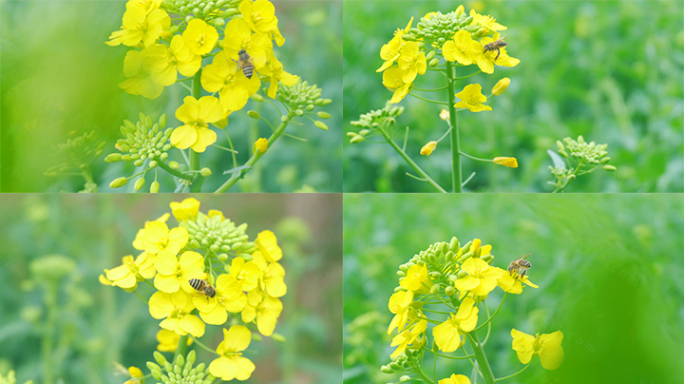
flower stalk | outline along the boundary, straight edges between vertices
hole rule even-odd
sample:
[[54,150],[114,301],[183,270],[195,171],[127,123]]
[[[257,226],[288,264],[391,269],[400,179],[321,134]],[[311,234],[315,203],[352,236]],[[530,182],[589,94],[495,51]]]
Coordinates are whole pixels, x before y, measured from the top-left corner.
[[[202,88],[201,83],[201,76],[202,70],[200,69],[194,76],[192,83],[192,95],[195,99],[199,100],[201,96],[201,92]],[[191,147],[190,152],[190,171],[200,171],[200,153],[196,152]],[[191,192],[200,192],[204,177],[197,172],[193,176],[191,187],[190,186]]]
[[454,70],[451,62],[447,61],[447,82],[449,102],[449,117],[452,129],[451,130],[452,171],[452,187],[454,193],[462,193],[462,178],[460,142],[459,135],[459,129],[457,123],[457,117],[455,107]]
[[495,380],[493,372],[490,366],[483,348],[483,346],[480,342],[476,332],[468,332],[468,338],[473,349],[474,355],[480,369],[480,372],[486,384],[495,384],[496,380]]

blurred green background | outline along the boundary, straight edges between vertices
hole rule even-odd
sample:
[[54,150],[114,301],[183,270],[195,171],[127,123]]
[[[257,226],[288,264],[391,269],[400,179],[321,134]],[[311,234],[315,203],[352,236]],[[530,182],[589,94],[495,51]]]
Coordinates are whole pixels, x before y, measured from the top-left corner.
[[[344,201],[344,382],[348,384],[397,382],[399,376],[380,373],[380,366],[390,362],[390,337],[385,333],[392,316],[387,307],[388,300],[398,283],[397,267],[433,243],[458,237],[462,245],[476,237],[493,246],[494,266],[504,268],[519,255],[531,253],[529,276],[540,288],[528,288],[520,295],[509,295],[501,310],[492,323],[492,333],[485,350],[497,378],[517,372],[522,366],[511,347],[510,329],[515,328],[529,334],[563,331],[565,363],[556,371],[543,371],[537,356],[524,373],[505,383],[572,383],[679,384],[684,374],[681,362],[684,357],[684,258],[681,253],[684,246],[684,197],[675,195],[594,195],[580,194],[556,196],[507,194],[454,196],[393,194],[389,195],[346,195]],[[438,380],[453,373],[471,374],[470,362],[438,358]],[[497,288],[488,300],[491,311],[499,305],[503,292]],[[433,360],[426,358],[424,368],[431,379]]]
[[[104,154],[92,163],[100,191],[130,192],[133,185],[115,190],[108,188],[109,182],[120,176],[133,174],[133,164],[108,164],[103,161],[105,155],[116,151],[114,144],[120,136],[119,127],[126,118],[136,123],[141,110],[156,120],[163,112],[168,114],[168,126],[178,126],[175,111],[189,91],[179,85],[166,89],[156,101],[127,94],[117,86],[123,79],[123,61],[128,47],[110,47],[104,44],[111,32],[120,28],[126,1],[4,1],[0,6],[2,46],[0,53],[2,113],[2,191],[12,192],[77,191],[83,188],[83,179],[77,176],[56,178],[42,175],[46,169],[65,160],[65,155],[56,151],[57,145],[72,137],[95,130],[98,138],[108,142]],[[342,190],[342,77],[342,7],[341,2],[311,1],[276,1],[275,5],[280,29],[287,42],[275,51],[285,70],[323,88],[322,96],[334,102],[325,108],[333,117],[325,122],[330,127],[328,132],[318,129],[308,120],[301,118],[303,125],[292,124],[286,132],[309,140],[304,143],[284,136],[260,161],[256,169],[230,191],[263,192],[291,192],[307,186],[322,192],[338,192]],[[271,133],[269,126],[247,117],[246,110],[257,110],[271,122],[280,118],[268,104],[250,101],[243,110],[232,115],[227,129],[240,155],[237,160],[244,163],[251,154],[254,141]],[[211,147],[202,157],[203,166],[209,166],[216,176],[233,167],[230,154]],[[209,178],[203,190],[214,191],[228,176]],[[172,177],[161,171],[162,191],[173,191]],[[222,132],[217,132],[219,145],[227,146],[227,140]],[[177,151],[172,151],[175,160],[183,159]]]
[[[344,3],[344,115],[345,133],[354,129],[349,123],[368,111],[382,108],[393,94],[382,86],[382,74],[374,72],[381,66],[380,48],[414,16],[414,25],[429,11],[450,12],[460,5],[494,17],[509,29],[502,33],[507,39],[509,54],[522,62],[515,68],[497,67],[493,75],[480,74],[456,84],[459,90],[469,83],[479,82],[487,95],[498,80],[508,76],[512,82],[505,94],[487,101],[494,111],[475,113],[459,113],[462,151],[477,157],[514,156],[519,160],[520,168],[512,169],[462,158],[464,179],[474,171],[478,173],[468,185],[468,190],[482,192],[549,192],[554,189],[545,183],[553,179],[547,167],[553,163],[545,151],[555,148],[555,141],[568,136],[607,144],[611,163],[619,168],[614,174],[598,170],[573,182],[566,192],[680,192],[684,190],[684,93],[683,88],[684,10],[680,1],[465,1],[401,1],[401,7],[390,1],[350,1]],[[430,186],[407,177],[404,172],[412,171],[392,148],[379,137],[383,144],[344,144],[344,191],[349,192],[435,192]],[[407,153],[443,187],[450,186],[450,146],[447,138],[429,158],[419,155],[420,148],[429,141],[439,139],[448,127],[438,116],[440,107],[409,96],[400,103],[406,110],[398,120],[393,139],[401,145],[406,126],[411,127]],[[444,85],[434,71],[416,80],[416,87],[430,89]],[[415,93],[434,100],[447,100],[446,91]],[[457,77],[478,71],[473,67],[458,68]]]
[[[153,360],[159,321],[152,318],[146,305],[137,297],[118,288],[101,285],[97,279],[104,269],[120,265],[123,256],[137,252],[131,244],[139,227],[169,211],[169,202],[189,197],[184,195],[98,195],[7,195],[0,196],[0,242],[3,246],[0,258],[0,375],[15,368],[19,384],[31,379],[37,384],[122,384],[127,378],[114,375],[114,361],[127,366],[135,365],[146,371],[145,362]],[[253,240],[261,230],[273,230],[284,253],[283,262],[288,293],[282,299],[284,307],[275,331],[288,338],[284,344],[265,338],[261,342],[253,341],[245,355],[255,363],[257,368],[247,383],[334,383],[341,377],[342,336],[340,331],[342,324],[341,195],[308,194],[260,195],[235,195],[229,198],[211,195],[194,195],[201,203],[201,210],[218,209],[236,223],[249,223],[247,233]],[[32,265],[45,266],[45,255],[60,254],[73,262],[75,268],[59,279],[45,279],[33,273]],[[54,347],[43,360],[41,350],[48,327],[47,313],[50,306],[45,305],[46,286],[53,284],[58,288]],[[223,338],[220,326],[209,326],[201,341],[214,349]],[[208,363],[216,356],[196,347],[197,363]],[[42,373],[47,365],[51,366],[57,380],[51,383],[43,381]],[[145,298],[151,294],[152,289],[144,284],[138,290]]]

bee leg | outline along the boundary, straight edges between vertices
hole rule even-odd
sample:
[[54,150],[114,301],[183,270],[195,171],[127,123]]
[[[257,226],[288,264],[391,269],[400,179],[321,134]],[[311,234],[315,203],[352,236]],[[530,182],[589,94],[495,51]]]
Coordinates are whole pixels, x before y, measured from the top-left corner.
[[527,270],[524,270],[520,277],[521,279],[524,278],[525,275]]
[[496,61],[500,55],[500,50],[497,46],[497,55],[494,61]]

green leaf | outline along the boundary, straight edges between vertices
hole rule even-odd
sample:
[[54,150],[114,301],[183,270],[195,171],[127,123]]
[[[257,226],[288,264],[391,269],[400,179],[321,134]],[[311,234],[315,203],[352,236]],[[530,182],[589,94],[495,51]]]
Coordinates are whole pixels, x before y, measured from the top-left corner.
[[564,169],[566,168],[565,163],[561,156],[552,150],[548,149],[547,152],[551,158],[554,164],[554,167],[560,169]]

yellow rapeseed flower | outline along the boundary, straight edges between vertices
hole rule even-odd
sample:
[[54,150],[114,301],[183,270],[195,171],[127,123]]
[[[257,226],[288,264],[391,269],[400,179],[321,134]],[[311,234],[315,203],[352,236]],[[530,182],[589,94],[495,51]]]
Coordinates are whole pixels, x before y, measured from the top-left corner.
[[414,83],[405,83],[403,80],[403,72],[398,66],[394,66],[384,71],[383,76],[383,85],[388,89],[394,93],[390,101],[392,103],[397,103],[404,99],[411,90]]
[[230,274],[236,281],[240,290],[243,291],[250,291],[254,289],[258,286],[261,273],[261,271],[254,261],[247,262],[241,257],[235,257],[231,263]]
[[253,262],[258,266],[261,271],[259,282],[260,289],[271,297],[281,297],[285,295],[288,290],[284,281],[285,271],[281,264],[274,262],[268,263],[260,251],[256,251],[253,255]]
[[254,143],[253,148],[253,153],[257,154],[257,151],[259,151],[259,155],[263,155],[266,151],[268,147],[268,140],[265,138],[260,138]]
[[521,278],[517,274],[517,272],[513,272],[513,275],[508,273],[504,273],[499,277],[496,284],[506,292],[513,294],[521,294],[523,290],[523,283],[527,286],[538,288],[538,286],[531,282],[527,275]]
[[423,342],[420,336],[424,333],[427,328],[427,320],[419,320],[418,322],[406,329],[393,338],[390,346],[397,346],[397,349],[389,357],[393,357],[397,356],[405,351],[410,346],[420,346]]
[[[479,68],[485,73],[492,74],[494,71],[494,64],[499,65],[497,66],[512,67],[517,66],[521,61],[508,55],[505,47],[500,47],[499,51],[493,50],[495,51],[482,52],[477,57],[476,62]],[[490,37],[484,37],[480,42],[483,47],[499,39],[501,34],[497,33]]]
[[179,252],[187,243],[189,235],[186,229],[181,227],[174,228],[170,230],[164,221],[155,221],[145,222],[145,227],[138,232],[133,243],[134,249],[143,250],[148,253],[155,254],[165,250],[175,254]]
[[423,75],[427,69],[427,63],[425,53],[420,51],[420,48],[417,42],[407,42],[401,47],[398,62],[399,67],[402,71],[402,81],[405,83],[411,83],[414,81],[418,74]]
[[156,44],[146,48],[142,52],[144,64],[151,71],[151,79],[158,84],[165,86],[170,86],[176,82],[178,73],[188,77],[192,76],[200,69],[202,61],[202,57],[193,53],[186,44],[183,38],[179,35],[175,35],[172,40],[169,46],[161,44]]
[[152,317],[156,319],[164,319],[160,324],[161,328],[176,332],[180,335],[185,335],[189,333],[195,337],[202,337],[205,331],[205,324],[196,315],[190,314],[195,308],[192,301],[192,295],[180,289],[177,293],[170,294],[162,292],[157,292],[152,295],[149,301],[149,310]]
[[491,110],[493,109],[489,106],[482,104],[487,101],[487,97],[481,93],[482,88],[480,84],[469,84],[460,92],[454,95],[461,100],[454,105],[457,108],[466,108],[472,112],[478,112]]
[[518,167],[518,163],[516,158],[512,157],[497,157],[492,160],[496,164],[501,165],[512,168],[516,168]]
[[482,45],[478,41],[473,40],[469,32],[464,29],[460,29],[453,37],[454,38],[444,43],[442,50],[445,60],[452,62],[456,61],[460,64],[465,65],[471,65],[483,51]]
[[258,287],[248,293],[248,300],[247,304],[241,313],[242,320],[246,323],[256,321],[257,327],[260,333],[265,336],[271,336],[275,328],[279,316],[282,311],[283,307],[282,303],[279,299],[272,297],[261,291]]
[[448,378],[446,378],[438,381],[438,384],[471,384],[470,380],[467,376],[459,374],[458,375],[454,374],[453,374]]
[[479,309],[474,306],[475,302],[472,298],[468,297],[461,304],[456,314],[451,314],[449,319],[433,328],[433,333],[434,341],[442,352],[452,352],[458,349],[463,343],[462,336],[474,329],[477,324]]
[[163,9],[155,9],[149,12],[145,8],[133,6],[127,9],[123,16],[122,25],[122,30],[113,32],[110,36],[110,40],[106,44],[113,46],[117,46],[121,44],[132,47],[137,46],[142,42],[143,46],[147,47],[153,44],[157,41],[164,31],[168,30],[171,24],[169,15]]
[[219,100],[212,96],[207,96],[203,97],[198,100],[191,96],[186,96],[183,103],[176,111],[176,118],[184,123],[181,127],[175,128],[170,138],[171,144],[180,149],[192,148],[195,152],[203,153],[207,147],[217,141],[217,137],[216,133],[212,129],[208,128],[208,123],[214,123],[220,120],[223,116],[223,109]]
[[240,69],[238,63],[230,59],[223,53],[219,53],[214,58],[212,64],[206,66],[202,72],[201,81],[203,88],[208,92],[219,92],[221,102],[226,109],[232,111],[236,111],[242,109],[246,104],[250,96],[254,95],[259,89],[261,83],[259,76],[253,75],[249,80]]
[[203,321],[209,324],[219,325],[224,324],[227,320],[227,312],[233,313],[237,313],[243,310],[247,303],[247,297],[241,289],[240,284],[231,276],[227,274],[222,274],[217,278],[215,288],[216,292],[215,296],[211,298],[197,291],[193,297],[193,303],[198,310]]
[[435,150],[438,143],[435,141],[430,141],[421,148],[420,154],[423,155],[428,156]]
[[432,282],[429,277],[427,267],[424,265],[419,265],[417,264],[410,267],[405,276],[400,281],[400,285],[405,289],[410,290],[416,293],[428,293],[432,286]]
[[376,72],[381,72],[390,67],[391,67],[400,56],[400,49],[404,43],[402,36],[410,30],[413,19],[413,16],[408,23],[405,29],[399,29],[394,33],[394,37],[386,44],[381,48],[380,55],[383,60],[385,60],[383,64]]
[[414,292],[409,290],[407,291],[398,291],[391,296],[389,300],[388,306],[391,313],[395,314],[388,328],[387,334],[391,334],[395,328],[400,332],[402,332],[408,320],[409,315],[414,296]]
[[275,56],[271,54],[265,67],[261,69],[260,73],[270,78],[269,79],[270,84],[267,92],[268,96],[274,99],[277,94],[279,83],[288,86],[292,86],[296,84],[298,80],[298,76],[289,73],[284,71],[282,63],[275,58]]
[[218,346],[216,350],[219,357],[211,362],[209,366],[209,372],[216,377],[220,378],[224,381],[229,381],[236,379],[242,381],[247,380],[255,369],[255,365],[248,359],[242,356],[242,351],[247,349],[251,341],[251,333],[247,327],[240,325],[234,325],[229,330],[223,329],[224,335],[224,339]]
[[242,19],[232,19],[227,24],[225,28],[225,35],[230,37],[223,40],[223,51],[229,59],[237,61],[239,51],[244,49],[251,58],[256,69],[259,70],[266,65],[267,59],[272,52],[272,42],[265,33],[258,32],[253,33],[246,21]]
[[170,202],[170,208],[172,209],[172,213],[178,222],[186,221],[192,219],[193,219],[197,216],[200,206],[200,202],[194,198],[187,198],[180,202]]
[[181,289],[189,293],[194,293],[195,290],[190,285],[188,281],[194,278],[204,278],[204,258],[199,253],[191,251],[186,251],[178,259],[175,252],[165,251],[161,251],[157,256],[154,264],[158,272],[154,281],[154,285],[159,291],[167,293],[175,293]]
[[455,288],[459,290],[461,298],[469,292],[476,296],[481,297],[486,297],[490,292],[496,288],[498,278],[506,272],[499,268],[490,266],[487,262],[479,258],[471,257],[462,264],[461,268],[467,275],[456,280],[454,284]]
[[243,0],[240,4],[239,9],[243,18],[253,31],[267,34],[269,38],[274,39],[278,46],[283,46],[285,39],[281,34],[278,28],[278,20],[275,14],[275,7],[267,0],[259,0],[255,1],[249,0]]
[[105,276],[101,276],[100,281],[102,284],[117,286],[129,290],[137,288],[137,282],[154,277],[156,271],[153,263],[154,259],[144,251],[134,260],[133,256],[129,255],[124,257],[121,265],[110,270],[105,270]]
[[277,245],[277,238],[273,232],[268,230],[266,230],[259,233],[255,242],[259,250],[267,262],[272,262],[280,260],[282,257],[282,252],[281,248]]
[[510,78],[506,77],[498,81],[495,85],[492,90],[492,94],[496,96],[501,95],[508,87],[511,81]]
[[186,29],[182,35],[186,45],[190,50],[190,51],[196,55],[207,55],[215,47],[218,41],[218,33],[214,27],[207,24],[203,19],[192,19],[188,24]]
[[563,334],[560,330],[550,334],[536,334],[536,338],[512,328],[511,335],[513,338],[512,347],[516,352],[521,363],[525,364],[529,363],[533,355],[539,355],[543,367],[548,370],[554,370],[560,367],[564,358],[564,352],[562,346]]
[[[175,332],[165,329],[161,329],[156,333],[156,338],[159,343],[156,349],[162,352],[173,352],[177,349],[180,339],[180,335]],[[187,344],[188,346],[192,344],[193,340],[192,338],[187,338]]]
[[506,30],[508,28],[496,22],[496,19],[489,15],[483,15],[479,14],[472,8],[469,15],[473,17],[473,22],[480,26],[484,28],[485,32]]

